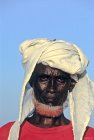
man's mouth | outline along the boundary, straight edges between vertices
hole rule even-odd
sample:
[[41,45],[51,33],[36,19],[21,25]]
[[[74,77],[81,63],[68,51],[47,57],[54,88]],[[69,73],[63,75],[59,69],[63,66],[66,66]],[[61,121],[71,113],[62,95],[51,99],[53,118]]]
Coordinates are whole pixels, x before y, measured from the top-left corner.
[[60,98],[56,96],[44,96],[46,97],[42,97],[40,101],[41,101],[41,103],[48,105],[55,106],[59,105],[59,100],[62,98],[58,99]]
[[53,101],[55,99],[51,97],[50,97],[46,99],[49,101]]
[[58,97],[57,96],[53,94],[51,94],[41,97],[41,102],[48,105],[49,104],[51,103],[53,105],[57,105],[58,101]]
[[48,104],[52,104],[53,105],[55,101],[55,97],[47,97],[46,100],[47,105]]

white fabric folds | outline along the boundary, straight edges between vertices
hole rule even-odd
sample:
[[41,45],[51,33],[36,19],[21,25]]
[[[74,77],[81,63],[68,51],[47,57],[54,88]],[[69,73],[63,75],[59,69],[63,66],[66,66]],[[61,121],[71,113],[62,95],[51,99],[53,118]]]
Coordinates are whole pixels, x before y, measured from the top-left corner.
[[74,140],[82,140],[84,133],[89,122],[92,111],[94,107],[94,83],[89,79],[86,70],[87,65],[88,67],[88,60],[81,50],[80,49],[80,48],[73,44],[60,40],[37,39],[36,39],[34,40],[28,40],[22,43],[20,47],[20,52],[22,53],[23,57],[23,61],[22,61],[25,71],[25,75],[22,90],[20,102],[20,106],[19,117],[17,121],[15,122],[10,131],[8,140],[18,140],[19,136],[20,127],[26,117],[33,112],[34,108],[34,106],[32,100],[32,93],[33,89],[28,85],[28,82],[36,65],[36,64],[41,63],[45,64],[51,66],[49,67],[57,68],[70,74],[72,78],[76,80],[77,81],[76,85],[73,90],[70,94],[70,109],[72,122],[74,135]]

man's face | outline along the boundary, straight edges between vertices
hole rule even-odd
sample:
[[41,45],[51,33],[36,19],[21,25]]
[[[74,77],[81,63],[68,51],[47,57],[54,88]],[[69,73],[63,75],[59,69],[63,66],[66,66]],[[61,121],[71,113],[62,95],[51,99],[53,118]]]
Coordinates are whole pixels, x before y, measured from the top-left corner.
[[38,64],[35,69],[33,73],[33,75],[31,79],[30,80],[30,86],[31,84],[31,80],[32,82],[33,80],[32,85],[36,99],[42,103],[49,105],[55,106],[60,105],[62,105],[65,100],[66,100],[68,92],[70,85],[70,78],[69,74],[66,73],[58,69],[54,68],[52,68],[49,66],[41,64]]

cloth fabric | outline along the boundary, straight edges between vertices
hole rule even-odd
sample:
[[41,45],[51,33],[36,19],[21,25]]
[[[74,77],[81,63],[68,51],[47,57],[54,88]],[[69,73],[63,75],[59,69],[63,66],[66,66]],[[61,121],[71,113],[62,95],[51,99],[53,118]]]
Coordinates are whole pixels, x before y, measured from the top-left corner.
[[20,105],[19,117],[12,127],[9,134],[8,140],[18,140],[19,136],[20,126],[28,115],[33,113],[34,107],[34,105],[32,101],[32,95],[33,89],[29,86],[28,82],[37,63],[42,63],[46,65],[49,65],[50,67],[57,68],[65,72],[69,73],[71,77],[77,81],[76,85],[73,90],[70,94],[70,108],[72,123],[74,136],[74,140],[82,140],[87,124],[88,125],[92,111],[94,107],[94,83],[89,79],[86,70],[87,65],[88,67],[88,60],[79,47],[71,43],[66,42],[61,40],[56,40],[40,39],[37,39],[33,40],[28,40],[21,44],[20,51],[22,53],[23,57],[23,61],[22,61],[25,71],[25,75],[21,94]]
[[[74,140],[73,132],[72,128],[72,124],[71,123],[67,125],[55,127],[53,128],[40,128],[35,126],[31,124],[27,121],[26,122],[25,121],[21,127],[19,138],[19,140],[58,140],[56,139],[61,140]],[[8,138],[9,131],[11,127],[13,124],[13,122],[11,122],[7,124],[1,128],[0,135],[0,140],[7,140]],[[87,132],[86,132],[83,140],[94,140],[94,129],[92,128],[88,128]]]

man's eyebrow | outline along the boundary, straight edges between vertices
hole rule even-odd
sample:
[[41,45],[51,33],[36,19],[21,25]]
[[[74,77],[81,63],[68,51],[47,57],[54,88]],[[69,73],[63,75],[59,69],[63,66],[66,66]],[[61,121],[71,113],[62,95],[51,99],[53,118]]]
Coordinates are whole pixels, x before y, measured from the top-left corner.
[[59,74],[61,75],[57,75],[54,77],[59,78],[59,77],[66,78],[70,78],[70,76],[69,75]]
[[[56,78],[60,77],[69,78],[71,76],[64,74],[57,74],[59,75],[55,75],[52,77],[58,77]],[[52,75],[48,74],[42,73],[44,74],[39,74],[39,78],[41,76],[47,76],[47,77]]]
[[45,74],[39,74],[39,78],[41,76],[49,76],[51,75]]
[[65,77],[68,77],[68,75],[60,74],[58,75],[55,76]]

